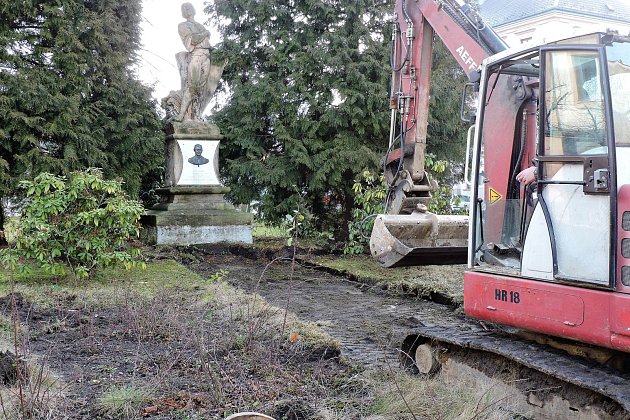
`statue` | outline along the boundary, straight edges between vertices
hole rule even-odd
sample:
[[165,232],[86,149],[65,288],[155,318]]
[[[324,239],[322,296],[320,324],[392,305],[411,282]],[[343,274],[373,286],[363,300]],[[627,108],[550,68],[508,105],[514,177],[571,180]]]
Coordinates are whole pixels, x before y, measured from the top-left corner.
[[194,156],[188,159],[188,162],[194,165],[200,166],[206,164],[210,161],[208,159],[202,156],[203,149],[201,144],[196,144],[193,149],[195,154]]
[[148,243],[185,245],[230,242],[252,243],[251,227],[254,216],[250,213],[238,211],[223,198],[231,189],[221,184],[219,172],[219,145],[223,138],[217,125],[202,120],[202,115],[215,92],[227,60],[220,65],[213,65],[210,53],[209,31],[194,20],[195,11],[191,3],[182,3],[181,10],[185,21],[179,24],[178,31],[186,51],[176,54],[181,83],[180,90],[170,92],[168,96],[162,99],[162,106],[166,111],[166,117],[163,122],[166,162],[163,187],[155,190],[161,197],[159,202],[143,216],[144,234]]
[[194,20],[195,10],[191,3],[183,3],[181,7],[182,15],[186,20],[178,25],[178,31],[181,39],[187,51],[178,53],[176,55],[181,81],[181,91],[171,91],[167,97],[162,100],[162,106],[166,111],[167,117],[175,121],[182,121],[187,120],[202,121],[201,116],[213,96],[226,64],[227,60],[221,65],[213,65],[210,55],[211,47],[209,41],[210,32],[199,23]]

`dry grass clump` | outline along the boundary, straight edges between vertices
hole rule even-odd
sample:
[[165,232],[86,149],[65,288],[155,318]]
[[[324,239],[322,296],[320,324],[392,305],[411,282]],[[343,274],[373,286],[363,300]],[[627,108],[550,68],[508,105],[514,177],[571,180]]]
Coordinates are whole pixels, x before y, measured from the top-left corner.
[[376,398],[372,408],[373,412],[386,418],[407,419],[454,419],[505,420],[519,418],[523,419],[528,418],[529,410],[522,394],[512,387],[501,381],[490,378],[478,372],[472,374],[466,371],[471,368],[459,366],[456,373],[445,369],[430,378],[419,376],[413,376],[399,370],[375,373],[371,378],[376,391]]
[[[0,384],[0,417],[6,419],[34,418],[39,419],[54,419],[63,418],[65,398],[63,392],[63,383],[56,375],[47,368],[44,361],[38,361],[33,357],[20,360],[22,374],[13,382]],[[10,348],[9,344],[3,342],[1,348]]]
[[98,405],[103,414],[109,418],[124,419],[136,418],[143,404],[150,399],[149,394],[144,389],[129,385],[123,386],[115,386],[110,388],[97,398]]

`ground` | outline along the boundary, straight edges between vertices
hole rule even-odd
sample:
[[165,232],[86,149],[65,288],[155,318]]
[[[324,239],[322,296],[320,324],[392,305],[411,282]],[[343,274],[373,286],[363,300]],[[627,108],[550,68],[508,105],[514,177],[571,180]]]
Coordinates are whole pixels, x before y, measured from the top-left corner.
[[[66,283],[50,284],[44,281],[19,279],[14,292],[3,299],[1,306],[4,314],[5,338],[8,345],[18,323],[11,321],[13,314],[19,319],[18,352],[30,355],[27,359],[31,365],[46,368],[41,375],[30,375],[32,380],[23,384],[24,399],[38,417],[62,418],[133,417],[142,414],[159,418],[221,418],[228,413],[257,408],[281,418],[304,418],[327,408],[313,403],[321,401],[353,416],[365,408],[353,403],[360,400],[365,387],[360,380],[353,381],[353,367],[340,362],[337,342],[314,327],[269,305],[257,296],[243,294],[227,285],[221,269],[205,278],[196,275],[171,259],[152,261],[146,271],[104,273],[108,278],[103,277],[87,285],[76,287]],[[10,396],[2,401],[5,412],[18,409],[19,401],[10,406]],[[352,400],[353,404],[345,404],[345,398]]]
[[[388,277],[387,271],[369,270],[369,260],[316,255],[310,250],[295,250],[281,246],[259,247],[221,247],[147,248],[147,270],[108,270],[79,286],[66,279],[55,280],[43,275],[13,276],[0,274],[0,333],[5,349],[21,355],[24,373],[0,391],[0,413],[11,419],[21,412],[36,418],[205,418],[221,418],[239,411],[260,411],[279,419],[534,418],[511,388],[500,385],[489,376],[482,381],[455,375],[452,367],[431,378],[412,377],[398,367],[400,339],[417,325],[448,322],[463,326],[466,322],[457,306],[461,300],[461,267],[437,267],[406,269]],[[421,297],[434,297],[443,303],[432,302]]]

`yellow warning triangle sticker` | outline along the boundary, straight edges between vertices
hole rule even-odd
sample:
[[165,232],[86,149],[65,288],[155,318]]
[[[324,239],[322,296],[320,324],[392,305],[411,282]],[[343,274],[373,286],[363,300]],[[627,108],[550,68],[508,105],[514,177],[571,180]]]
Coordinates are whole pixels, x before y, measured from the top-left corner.
[[492,188],[490,188],[489,193],[489,198],[490,204],[493,204],[502,199],[502,195]]

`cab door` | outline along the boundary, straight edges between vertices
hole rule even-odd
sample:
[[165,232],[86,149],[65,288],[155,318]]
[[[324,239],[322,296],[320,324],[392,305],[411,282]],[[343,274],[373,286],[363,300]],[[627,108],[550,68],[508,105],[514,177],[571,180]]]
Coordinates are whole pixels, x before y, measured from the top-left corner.
[[590,47],[562,45],[541,48],[539,121],[537,202],[525,236],[522,255],[522,275],[526,277],[612,288],[614,279],[611,247],[613,223],[616,219],[616,207],[611,204],[611,191],[616,191],[614,174],[615,148],[610,144],[613,139],[607,69],[603,47],[596,45]]

